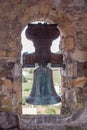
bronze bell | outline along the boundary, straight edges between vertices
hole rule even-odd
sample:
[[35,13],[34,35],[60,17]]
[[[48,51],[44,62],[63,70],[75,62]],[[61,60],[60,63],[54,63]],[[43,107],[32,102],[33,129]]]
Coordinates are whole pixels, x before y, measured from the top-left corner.
[[26,100],[27,103],[37,105],[47,105],[59,103],[61,100],[61,99],[57,94],[54,88],[53,82],[52,78],[53,80],[52,74],[52,70],[50,68],[43,66],[41,66],[37,68],[34,70],[34,77],[33,86],[31,92],[29,96]]
[[35,48],[35,53],[29,54],[24,54],[23,57],[23,66],[27,67],[36,65],[34,64],[37,63],[38,63],[39,67],[34,70],[34,78],[33,85],[30,96],[26,99],[26,102],[30,104],[39,105],[55,104],[61,101],[61,99],[57,94],[55,91],[53,83],[52,72],[52,70],[48,67],[47,66],[48,63],[51,63],[52,67],[55,64],[59,66],[61,66],[62,60],[62,55],[58,54],[54,54],[50,52],[50,47],[52,43],[52,41],[58,37],[60,33],[57,27],[57,24],[44,24],[38,23],[40,24],[28,24],[28,28],[27,28],[25,33],[27,38],[33,41]]

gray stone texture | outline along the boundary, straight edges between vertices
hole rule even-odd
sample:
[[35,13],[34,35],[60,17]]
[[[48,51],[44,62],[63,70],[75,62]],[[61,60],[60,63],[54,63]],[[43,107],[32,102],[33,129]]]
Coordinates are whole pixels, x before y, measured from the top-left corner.
[[[46,119],[45,126],[41,126],[29,128],[30,129],[50,129],[54,130],[58,129],[63,130],[86,130],[87,128],[87,124],[86,126],[85,124],[83,128],[83,122],[85,122],[87,117],[86,118],[87,110],[87,105],[84,105],[86,101],[87,91],[87,1],[85,0],[31,0],[0,0],[0,110],[3,111],[10,111],[15,112],[21,114],[21,102],[22,98],[21,95],[22,91],[21,84],[21,70],[20,59],[22,46],[21,41],[21,33],[24,28],[29,22],[42,20],[46,22],[54,23],[58,23],[58,27],[60,31],[61,40],[60,44],[60,48],[63,54],[63,60],[65,67],[61,68],[62,84],[62,91],[63,89],[62,96],[63,94],[62,105],[66,109],[66,106],[70,109],[72,113],[76,112],[75,116],[69,118],[71,121],[74,117],[75,119],[74,123],[70,126],[68,127],[61,124],[61,127],[56,125],[49,126],[46,126],[46,122],[48,122],[47,120],[51,119],[48,115],[48,119]],[[77,120],[80,109],[82,109],[78,124]],[[40,122],[42,120],[37,120],[37,118],[36,117],[36,122]],[[52,119],[52,122],[57,122]],[[74,125],[77,124],[77,126]],[[11,63],[13,64],[8,64]],[[42,118],[44,121],[43,117]],[[44,123],[43,121],[42,124]],[[81,125],[82,122],[82,127]]]

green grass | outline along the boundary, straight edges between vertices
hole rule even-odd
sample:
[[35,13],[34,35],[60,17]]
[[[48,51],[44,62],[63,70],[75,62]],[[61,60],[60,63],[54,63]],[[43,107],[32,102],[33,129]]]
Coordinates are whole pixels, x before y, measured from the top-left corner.
[[22,101],[22,105],[25,105],[26,103],[26,96],[23,96]]
[[22,83],[22,91],[31,90],[32,86],[32,82],[28,83],[27,81],[26,83]]
[[53,72],[53,81],[54,83],[58,83],[59,87],[61,87],[61,79],[60,70],[58,71],[59,70],[55,68]]

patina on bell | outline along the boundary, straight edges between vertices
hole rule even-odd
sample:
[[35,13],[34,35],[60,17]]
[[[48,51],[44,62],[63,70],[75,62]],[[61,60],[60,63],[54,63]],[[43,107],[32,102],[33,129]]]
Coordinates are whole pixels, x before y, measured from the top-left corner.
[[48,24],[44,23],[44,24],[39,23],[37,24],[28,24],[28,28],[26,29],[25,34],[27,38],[33,41],[35,48],[35,52],[31,54],[25,54],[23,60],[23,66],[31,66],[35,64],[36,63],[40,66],[34,70],[34,77],[32,89],[30,95],[26,100],[27,103],[37,105],[46,105],[59,103],[61,100],[61,99],[57,94],[54,88],[53,82],[52,71],[48,66],[47,68],[48,63],[52,63],[50,64],[55,67],[55,63],[58,66],[62,66],[62,62],[63,60],[62,55],[58,54],[54,54],[50,52],[50,48],[54,39],[58,38],[58,37],[60,33],[57,27],[57,24]]
[[32,90],[29,96],[26,100],[27,103],[37,105],[47,105],[59,103],[61,100],[61,99],[57,94],[54,88],[52,75],[52,70],[50,68],[43,66],[41,66],[37,68],[34,70],[34,78]]

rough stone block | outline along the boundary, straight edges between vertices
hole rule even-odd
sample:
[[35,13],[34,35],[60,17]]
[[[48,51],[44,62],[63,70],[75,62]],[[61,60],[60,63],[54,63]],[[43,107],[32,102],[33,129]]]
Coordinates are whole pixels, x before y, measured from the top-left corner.
[[[69,23],[68,18],[67,19],[62,19],[64,21],[64,25],[61,26],[60,24],[60,27],[62,31],[61,33],[66,37],[67,36],[68,37],[70,36],[70,37],[74,37],[75,33],[73,29],[73,25],[72,25]],[[61,24],[63,24],[61,20]],[[64,25],[66,25],[64,26]],[[66,22],[66,23],[65,23]]]
[[77,67],[77,62],[72,63],[66,64],[66,73],[68,77],[76,77],[77,75],[77,71],[78,65]]
[[17,97],[18,98],[18,102],[20,102],[22,99],[21,95],[22,96],[21,94],[22,88],[21,89],[22,84],[19,79],[19,82],[17,79],[14,83],[14,88],[15,94],[17,94],[16,98]]
[[[45,4],[41,4],[43,5],[40,5],[40,15],[43,16],[47,15],[49,10],[49,5]],[[45,8],[44,9],[44,7],[45,7]]]
[[6,51],[6,56],[9,57],[13,57],[17,56],[17,51],[16,51],[8,50],[10,51]]
[[74,6],[80,7],[84,7],[85,5],[85,0],[74,0]]
[[68,77],[72,77],[72,78],[77,76],[77,68],[78,70],[77,62],[73,62],[75,63],[68,63],[65,65],[65,69],[63,68],[61,68],[61,75],[64,76]]
[[6,79],[4,81],[3,79],[3,84],[4,88],[6,85],[6,89],[7,87],[9,91],[11,89],[13,88],[13,83],[10,81],[12,80]]
[[57,16],[58,12],[56,8],[54,7],[52,7],[49,12],[49,15],[54,16],[58,17]]
[[9,106],[10,108],[11,104],[11,99],[9,98],[5,98],[3,99],[4,105],[5,106]]
[[87,78],[85,77],[79,77],[75,79],[74,79],[72,83],[73,88],[74,87],[78,87],[83,88],[85,84],[86,82],[87,84]]
[[62,68],[61,68],[60,72],[62,76],[66,76],[66,70]]
[[83,89],[83,93],[86,98],[87,96],[87,83],[86,83]]
[[24,22],[28,21],[30,16],[30,13],[29,8],[26,8],[24,12],[22,9],[22,14],[19,20],[21,23],[21,21]]
[[[85,31],[82,31],[81,27],[78,28],[81,30],[77,31],[79,30],[76,30],[76,39],[77,37],[76,41],[76,45],[79,50],[81,50],[86,51],[87,49],[87,41],[86,43],[87,39],[87,33],[85,28],[82,29]],[[85,22],[87,23],[87,21],[86,21],[84,19],[84,23],[82,22],[81,23],[82,26]],[[83,21],[83,18],[79,18],[80,22],[81,21]],[[86,15],[83,17],[87,17]]]
[[83,76],[87,77],[87,69],[83,69],[85,70],[78,71],[78,76]]
[[75,50],[74,52],[70,54],[72,59],[80,62],[87,62],[87,51],[85,51]]
[[74,38],[72,37],[64,37],[62,36],[61,40],[60,49],[63,49],[67,51],[70,51],[74,49]]
[[59,47],[61,50],[65,48],[64,37],[62,35]]
[[15,64],[13,69],[12,73],[15,79],[16,78],[21,77],[22,73],[22,67],[21,69],[22,66],[18,63],[19,64]]
[[78,61],[78,76],[83,76],[83,75],[87,77],[87,62],[79,63]]
[[64,42],[65,46],[65,50],[69,51],[73,49],[74,49],[74,38],[72,37],[68,37],[66,38],[65,39],[65,44]]
[[10,0],[13,5],[17,5],[17,4],[21,3],[21,0],[15,0],[17,1],[11,0]]
[[37,6],[31,6],[29,10],[30,14],[30,18],[33,17],[37,18],[37,17],[39,13],[39,7]]
[[65,94],[66,103],[71,107],[71,108],[76,109],[77,101],[76,94],[76,90],[74,89],[69,89],[71,90],[66,89]]
[[6,51],[0,51],[0,57],[5,57],[6,55]]

